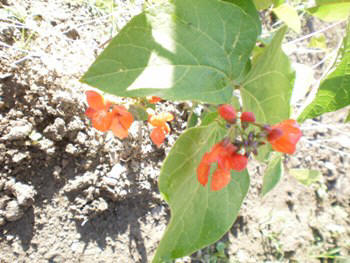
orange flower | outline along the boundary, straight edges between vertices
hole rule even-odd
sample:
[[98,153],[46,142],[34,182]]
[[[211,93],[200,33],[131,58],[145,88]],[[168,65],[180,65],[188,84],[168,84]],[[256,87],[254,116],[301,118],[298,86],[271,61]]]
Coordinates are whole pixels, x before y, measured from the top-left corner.
[[224,187],[228,185],[231,179],[230,172],[232,170],[241,171],[245,169],[249,159],[245,156],[237,153],[237,148],[227,140],[223,140],[213,146],[210,152],[204,154],[200,163],[197,169],[197,178],[200,184],[204,186],[208,183],[210,172],[210,167],[212,163],[218,162],[218,167],[213,174],[210,189],[216,191],[223,189]]
[[111,104],[110,102],[106,101],[104,101],[103,97],[98,93],[94,91],[87,91],[85,92],[87,99],[87,100],[89,107],[86,109],[85,114],[87,117],[91,119],[92,125],[94,128],[98,130],[103,132],[108,131],[112,122],[113,114],[109,111]]
[[268,135],[268,140],[272,146],[272,148],[276,151],[285,153],[289,154],[293,154],[294,153],[296,149],[296,145],[302,135],[302,133],[299,127],[297,122],[294,120],[290,119],[282,122],[271,127],[271,129]]
[[86,91],[87,101],[89,106],[84,114],[91,119],[93,127],[100,131],[105,132],[111,130],[117,138],[123,139],[128,136],[128,130],[134,120],[132,114],[126,110],[124,106],[117,105],[113,105],[113,109],[111,112],[110,110],[112,103],[108,101],[104,101],[103,97],[98,93],[94,91]]
[[148,122],[154,127],[155,127],[152,131],[150,135],[151,140],[159,147],[164,141],[166,135],[170,132],[170,128],[166,122],[171,121],[175,118],[174,117],[171,113],[165,112],[164,112],[157,115],[150,115]]
[[115,105],[114,104],[112,113],[113,115],[113,119],[111,125],[111,129],[115,136],[116,136],[121,139],[127,138],[128,134],[128,130],[130,127],[134,119],[131,113],[125,109],[125,107],[117,105]]
[[162,101],[162,98],[156,96],[152,96],[148,101],[150,102],[148,103],[154,104],[158,102]]

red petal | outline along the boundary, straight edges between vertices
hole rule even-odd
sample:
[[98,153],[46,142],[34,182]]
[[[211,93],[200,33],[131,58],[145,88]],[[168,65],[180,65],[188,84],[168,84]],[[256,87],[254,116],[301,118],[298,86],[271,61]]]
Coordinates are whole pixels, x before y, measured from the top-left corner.
[[94,91],[90,90],[85,92],[87,99],[88,105],[95,110],[99,111],[100,110],[104,110],[106,109],[106,105],[105,105],[103,97],[98,93]]
[[286,120],[274,126],[274,130],[279,129],[283,130],[283,134],[277,138],[273,140],[268,139],[271,144],[273,149],[277,151],[289,154],[293,154],[295,151],[297,142],[298,142],[302,135],[302,133],[300,129],[299,128],[298,123],[294,120]]
[[150,100],[149,98],[149,102],[152,104],[154,104],[161,101],[163,99],[161,98],[156,96],[152,96]]
[[205,153],[203,156],[201,161],[198,167],[197,168],[197,178],[200,184],[201,184],[204,186],[207,184],[210,170],[210,164],[208,161],[208,153]]
[[212,191],[216,191],[220,190],[229,184],[230,180],[231,180],[230,171],[226,170],[223,170],[218,168],[213,174],[211,184],[211,189]]
[[245,169],[247,165],[248,161],[248,158],[246,156],[234,153],[230,158],[231,160],[231,169],[235,170],[236,171],[241,171]]
[[129,111],[127,111],[125,107],[119,105],[115,105],[113,108],[113,113],[115,117],[113,118],[118,118],[122,126],[127,130],[129,129],[134,119],[132,115]]
[[88,107],[85,112],[85,115],[89,118],[91,119],[94,118],[95,115],[97,111],[90,107]]
[[165,133],[163,129],[159,127],[157,127],[153,129],[150,135],[150,137],[154,144],[156,144],[159,148],[160,146],[164,141],[165,139]]
[[272,129],[270,133],[269,131],[268,137],[268,141],[271,143],[281,137],[283,134],[284,133],[282,129],[278,127],[276,127]]
[[209,153],[209,154],[208,158],[209,162],[215,162],[219,160],[221,155],[224,153],[225,153],[225,149],[220,142],[214,145]]
[[111,125],[113,116],[111,112],[97,111],[96,111],[91,119],[93,127],[100,131],[105,132],[109,130]]
[[127,137],[128,135],[128,130],[124,128],[122,124],[120,122],[118,118],[114,117],[111,125],[111,129],[115,136],[119,138],[119,139],[123,139]]

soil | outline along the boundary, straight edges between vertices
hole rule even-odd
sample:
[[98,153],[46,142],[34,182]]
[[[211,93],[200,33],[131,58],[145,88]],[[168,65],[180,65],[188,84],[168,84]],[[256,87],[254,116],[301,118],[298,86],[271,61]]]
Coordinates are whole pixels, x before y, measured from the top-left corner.
[[[168,206],[162,199],[157,188],[157,179],[162,162],[177,138],[186,126],[186,114],[181,103],[158,103],[157,110],[172,111],[176,117],[172,125],[172,132],[161,148],[154,147],[149,138],[150,129],[145,122],[133,122],[128,139],[120,141],[111,134],[101,133],[92,128],[84,113],[86,108],[84,92],[88,87],[80,83],[79,79],[102,50],[106,41],[133,16],[142,10],[142,1],[115,1],[117,5],[112,12],[107,8],[95,5],[90,1],[8,1],[0,1],[0,242],[0,262],[146,262],[150,261],[170,217]],[[264,166],[250,161],[251,187],[234,226],[219,242],[183,259],[184,262],[207,262],[214,258],[221,262],[318,262],[329,262],[350,257],[350,125],[343,123],[349,109],[345,109],[304,123],[302,127],[304,135],[295,155],[285,157],[285,173],[279,185],[263,199],[260,195]],[[308,187],[301,184],[287,172],[292,168],[318,169],[322,175],[320,180]],[[293,61],[313,66],[323,58],[318,54],[304,54],[292,53]],[[341,38],[343,24],[326,32],[328,48],[335,47]],[[302,36],[328,25],[309,18],[303,28]],[[225,244],[225,254],[217,256],[217,244]],[[320,76],[326,65],[321,64],[316,68],[315,77]],[[301,36],[289,32],[287,41]],[[308,42],[300,41],[297,45],[306,46]],[[269,27],[270,21],[265,22],[265,26]],[[127,104],[129,100],[119,99]]]

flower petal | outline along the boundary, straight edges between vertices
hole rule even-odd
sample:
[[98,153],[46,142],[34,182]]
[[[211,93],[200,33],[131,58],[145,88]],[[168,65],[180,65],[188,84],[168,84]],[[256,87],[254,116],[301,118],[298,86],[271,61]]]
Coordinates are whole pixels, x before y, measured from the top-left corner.
[[230,171],[221,169],[218,168],[213,174],[212,176],[211,185],[211,190],[213,191],[217,191],[222,189],[229,184],[229,183],[231,179]]
[[245,169],[246,167],[248,162],[248,158],[245,156],[240,154],[234,153],[234,154],[229,157],[229,158],[231,162],[231,169],[235,170],[236,171],[241,171]]
[[120,124],[119,118],[114,117],[112,121],[111,127],[110,127],[115,136],[119,138],[119,139],[123,139],[127,137],[128,135],[128,129],[125,129],[121,123]]
[[119,118],[119,121],[123,127],[127,130],[129,129],[131,125],[134,120],[133,115],[124,107],[119,105],[115,105],[113,108],[113,113],[115,117],[113,118]]
[[165,133],[163,129],[159,127],[157,127],[153,129],[150,135],[150,137],[153,142],[153,143],[157,145],[157,147],[161,147],[159,146],[164,142],[165,138]]
[[97,111],[93,114],[93,115],[91,119],[92,123],[92,126],[96,129],[100,131],[105,132],[109,130],[111,126],[113,116],[111,112]]
[[203,156],[201,161],[198,167],[197,168],[197,178],[200,184],[201,184],[204,186],[207,184],[209,176],[210,168],[210,164],[208,161],[208,153],[205,153]]
[[88,105],[95,110],[99,111],[100,110],[104,110],[106,109],[106,105],[102,96],[98,93],[94,91],[90,90],[85,92],[87,99]]

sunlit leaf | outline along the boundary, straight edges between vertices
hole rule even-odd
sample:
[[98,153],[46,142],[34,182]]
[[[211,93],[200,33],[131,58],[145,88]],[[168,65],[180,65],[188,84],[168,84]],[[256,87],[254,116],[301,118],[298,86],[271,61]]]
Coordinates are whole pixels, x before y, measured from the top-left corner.
[[327,48],[326,38],[324,34],[321,34],[317,36],[314,36],[310,39],[309,44],[308,46],[312,48],[328,49]]
[[269,160],[267,167],[264,173],[263,184],[261,192],[261,195],[264,196],[269,192],[276,186],[280,179],[283,173],[283,165],[281,160],[281,154],[276,152],[273,152],[270,157]]
[[257,36],[260,32],[260,24],[257,12],[251,1],[235,0],[226,1],[212,0],[175,0],[173,1],[159,1],[131,20],[110,43],[89,69],[87,73],[82,77],[81,81],[104,91],[118,96],[141,97],[152,95],[168,100],[192,100],[218,104],[230,102],[234,84],[240,80],[256,41]]
[[308,9],[307,10],[310,14],[317,17],[318,18],[328,22],[333,21],[341,20],[345,20],[349,16],[350,8],[350,3],[349,1],[337,0],[319,0],[317,1],[316,2],[316,6]]
[[159,187],[160,191],[170,205],[171,211],[171,217],[170,222],[156,252],[153,262],[160,263],[187,255],[218,240],[229,230],[236,218],[242,202],[248,190],[249,184],[249,177],[246,171],[240,172],[231,172],[232,179],[228,186],[219,191],[210,191],[208,185],[205,187],[199,184],[196,174],[196,170],[203,155],[206,152],[225,135],[225,129],[221,128],[216,121],[208,126],[203,126],[189,129],[181,135],[168,155],[163,165],[159,181]]
[[337,60],[333,68],[334,70],[322,81],[318,90],[316,96],[312,102],[307,106],[298,118],[297,120],[301,122],[309,118],[313,118],[321,115],[327,112],[332,112],[345,107],[350,104],[350,35],[350,25],[348,25],[347,34],[344,38],[343,43],[343,47],[340,49]]
[[321,180],[321,174],[320,172],[316,170],[302,169],[290,169],[289,172],[289,174],[293,176],[301,183],[307,186],[311,185],[313,183],[317,182]]
[[[240,90],[242,97],[244,110],[254,112],[257,122],[262,123],[275,124],[289,118],[290,114],[290,99],[295,75],[291,68],[289,59],[283,52],[281,48],[282,41],[287,27],[283,27],[275,36],[268,47],[266,47],[263,52],[258,58],[252,69],[244,81]],[[259,159],[263,160],[269,151],[269,146],[267,145],[259,148]]]
[[293,7],[286,3],[285,4],[279,5],[280,6],[274,8],[273,11],[279,19],[283,21],[286,25],[295,31],[295,32],[300,33],[301,29],[301,23],[297,12]]

